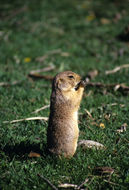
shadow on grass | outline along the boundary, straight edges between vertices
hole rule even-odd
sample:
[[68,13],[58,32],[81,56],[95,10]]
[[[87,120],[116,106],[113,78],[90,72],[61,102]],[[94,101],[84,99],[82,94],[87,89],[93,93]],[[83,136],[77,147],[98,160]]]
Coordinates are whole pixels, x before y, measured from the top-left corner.
[[27,158],[30,152],[34,152],[39,154],[44,157],[45,157],[50,153],[47,151],[47,147],[45,143],[42,147],[41,149],[41,143],[31,143],[27,141],[28,142],[22,142],[19,144],[11,145],[7,145],[3,148],[0,147],[0,148],[11,160],[14,157],[20,157],[20,159],[24,159]]

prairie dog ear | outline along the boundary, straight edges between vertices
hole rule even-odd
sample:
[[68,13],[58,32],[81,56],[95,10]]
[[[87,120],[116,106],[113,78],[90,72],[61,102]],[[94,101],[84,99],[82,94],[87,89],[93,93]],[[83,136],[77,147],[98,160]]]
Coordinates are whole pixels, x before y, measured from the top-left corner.
[[59,89],[63,91],[67,91],[68,89],[67,82],[63,79],[59,79],[57,85]]

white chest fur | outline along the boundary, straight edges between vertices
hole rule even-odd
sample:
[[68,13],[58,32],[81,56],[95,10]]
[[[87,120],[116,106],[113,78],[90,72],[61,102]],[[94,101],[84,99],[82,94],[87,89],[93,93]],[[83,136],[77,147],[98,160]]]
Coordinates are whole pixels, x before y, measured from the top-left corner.
[[78,111],[75,111],[73,114],[73,119],[76,121],[78,121]]

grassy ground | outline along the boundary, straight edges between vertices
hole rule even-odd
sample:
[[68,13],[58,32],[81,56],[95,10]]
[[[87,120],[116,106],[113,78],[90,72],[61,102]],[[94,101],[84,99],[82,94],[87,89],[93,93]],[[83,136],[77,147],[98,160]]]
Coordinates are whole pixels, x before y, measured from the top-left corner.
[[[23,118],[39,116],[49,117],[49,109],[42,110],[36,114],[32,112],[41,107],[49,104],[49,99],[51,91],[51,82],[43,79],[39,80],[34,80],[28,77],[28,73],[32,70],[43,68],[51,65],[55,65],[55,70],[41,74],[54,76],[58,72],[66,70],[71,70],[85,77],[89,71],[96,69],[99,73],[93,81],[107,84],[114,83],[123,83],[129,86],[129,69],[123,69],[111,75],[105,75],[105,71],[129,63],[129,43],[121,41],[117,36],[123,32],[129,21],[129,1],[125,0],[121,1],[117,0],[98,1],[88,0],[83,1],[71,0],[72,1],[64,0],[60,1],[54,0],[39,0],[23,1],[7,1],[0,4],[0,82],[8,82],[21,81],[21,83],[16,85],[0,87],[0,189],[8,190],[21,189],[43,189],[53,189],[43,180],[37,174],[43,175],[48,179],[56,186],[63,183],[81,184],[85,179],[89,180],[83,188],[92,190],[101,189],[128,189],[129,181],[129,157],[128,153],[129,133],[128,126],[126,131],[118,135],[116,132],[125,122],[129,127],[129,96],[121,92],[92,87],[86,89],[80,110],[79,125],[80,131],[80,135],[79,139],[89,139],[105,144],[106,150],[85,149],[79,148],[73,158],[69,160],[63,159],[57,159],[46,154],[46,136],[47,122],[43,121],[25,121],[12,124],[2,122]],[[114,172],[109,180],[109,176],[96,174],[93,170],[97,167],[106,167],[113,168]],[[28,154],[32,151],[42,154],[40,158],[29,158]],[[48,55],[44,61],[39,62],[36,58],[44,55]],[[85,109],[91,112],[94,121],[86,115]],[[62,51],[52,55],[47,53],[58,49]],[[99,127],[101,123],[105,124],[105,128]]]

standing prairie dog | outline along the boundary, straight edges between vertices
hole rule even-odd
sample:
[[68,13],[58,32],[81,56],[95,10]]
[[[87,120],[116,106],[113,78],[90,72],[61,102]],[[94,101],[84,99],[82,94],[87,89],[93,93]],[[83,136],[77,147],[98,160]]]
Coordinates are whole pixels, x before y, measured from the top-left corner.
[[81,83],[81,77],[77,74],[71,71],[67,71],[57,74],[53,80],[52,89],[50,108],[50,112],[48,128],[47,135],[47,142],[48,150],[53,153],[57,155],[62,155],[65,157],[72,157],[76,151],[78,138],[79,134],[78,123],[78,111],[82,97],[84,88],[84,85],[82,81]]

